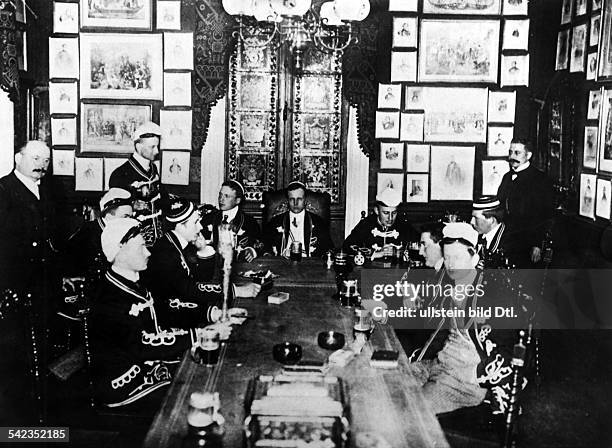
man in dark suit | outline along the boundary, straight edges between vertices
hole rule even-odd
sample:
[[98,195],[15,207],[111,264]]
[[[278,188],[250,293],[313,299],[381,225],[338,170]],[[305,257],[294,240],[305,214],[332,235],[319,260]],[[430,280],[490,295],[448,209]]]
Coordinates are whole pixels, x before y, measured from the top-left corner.
[[505,220],[509,231],[513,233],[517,243],[517,267],[528,267],[539,262],[542,256],[542,244],[552,223],[553,213],[553,193],[552,184],[545,174],[529,164],[532,154],[529,144],[525,141],[514,139],[510,146],[508,160],[511,170],[505,174],[498,189],[497,196],[506,213]]
[[320,257],[333,247],[328,224],[316,214],[305,211],[305,204],[306,186],[300,182],[291,182],[287,188],[287,195],[289,211],[273,217],[264,227],[264,241],[267,251],[282,256],[289,257],[292,243],[297,242],[301,244],[303,256]]
[[218,228],[220,224],[230,224],[237,237],[237,245],[238,259],[250,262],[263,252],[263,244],[260,239],[260,229],[255,219],[245,214],[240,208],[242,202],[244,197],[244,187],[237,181],[230,180],[223,183],[219,192],[218,202],[219,210],[214,210],[202,217],[202,233],[207,240],[212,240],[212,245],[216,248],[218,244]]
[[135,218],[143,224],[143,229],[142,233],[149,248],[162,236],[162,222],[161,218],[162,208],[167,198],[161,184],[159,174],[154,162],[159,153],[159,146],[162,133],[160,127],[152,122],[146,122],[134,132],[134,152],[129,160],[115,170],[111,175],[109,181],[109,187],[117,187],[129,191],[133,197],[133,206],[135,214]]

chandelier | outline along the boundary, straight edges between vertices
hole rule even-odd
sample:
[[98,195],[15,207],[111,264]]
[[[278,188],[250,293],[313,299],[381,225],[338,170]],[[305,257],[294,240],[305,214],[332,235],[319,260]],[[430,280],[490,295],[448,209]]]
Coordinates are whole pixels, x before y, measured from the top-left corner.
[[287,44],[293,53],[296,70],[301,70],[303,62],[303,54],[308,44],[312,43],[318,50],[330,53],[343,51],[351,44],[358,43],[352,25],[364,20],[370,12],[370,0],[335,0],[322,3],[317,13],[311,0],[223,0],[222,4],[227,13],[236,17],[238,25],[236,35],[245,46],[262,47],[271,45],[277,47]]

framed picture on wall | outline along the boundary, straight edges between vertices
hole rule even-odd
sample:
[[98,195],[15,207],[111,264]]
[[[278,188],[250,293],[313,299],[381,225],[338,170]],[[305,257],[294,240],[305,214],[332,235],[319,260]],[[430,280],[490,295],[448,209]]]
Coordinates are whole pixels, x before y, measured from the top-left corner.
[[586,174],[582,173],[580,177],[579,210],[579,214],[588,218],[595,219],[596,186],[596,175],[592,174]]
[[51,114],[76,114],[78,109],[78,103],[77,82],[71,82],[65,83],[49,82],[49,105]]
[[405,110],[424,110],[423,95],[423,87],[417,86],[406,86]]
[[394,112],[376,111],[376,121],[375,138],[384,138],[395,139],[399,138],[400,122],[400,112]]
[[566,29],[559,32],[557,41],[556,62],[556,70],[563,70],[568,68],[569,54],[570,34],[570,30]]
[[488,130],[488,134],[487,155],[491,157],[507,157],[513,136],[514,128],[512,127],[507,127],[489,126]]
[[52,161],[53,175],[74,176],[74,168],[75,150],[58,150],[54,149],[52,152]]
[[330,76],[302,76],[302,108],[304,111],[319,112],[334,112],[334,101],[335,97],[334,78]]
[[567,24],[571,21],[573,9],[573,6],[574,0],[563,0],[562,6],[561,21],[561,25]]
[[163,184],[176,185],[188,185],[189,183],[190,152],[178,151],[162,151],[161,168],[161,181]]
[[483,160],[481,165],[482,169],[482,195],[497,195],[498,188],[505,173],[509,171],[509,166],[506,160],[498,159],[500,160]]
[[576,16],[580,16],[586,14],[587,10],[587,0],[576,0],[575,13]]
[[157,0],[157,19],[156,28],[162,30],[162,29],[169,30],[181,30],[181,1],[173,1]]
[[105,103],[81,103],[81,152],[92,152],[108,154],[130,154],[134,151],[133,138],[133,133],[143,123],[151,120],[152,109],[150,105]]
[[[301,133],[302,141],[302,150],[307,151],[329,151],[332,146],[334,134],[332,131],[332,114],[327,114],[305,113],[301,115],[301,121],[303,132]],[[266,133],[267,135],[267,125],[268,121],[265,122]]]
[[193,33],[164,33],[164,69],[175,69],[192,70],[194,66],[193,64],[194,50]]
[[115,170],[120,166],[124,164],[128,159],[124,158],[104,158],[104,190],[109,190],[109,183],[110,177]]
[[406,172],[415,172],[428,173],[430,166],[430,145],[414,144],[407,144],[407,153]]
[[332,187],[331,168],[333,164],[332,159],[331,161],[332,156],[326,155],[310,155],[306,156],[302,156],[301,160],[303,180],[307,187],[315,190],[319,190]]
[[[486,88],[425,87],[424,92],[425,115],[424,132],[424,140],[438,142],[486,142],[486,132],[488,97]],[[455,126],[454,123],[462,123],[462,126]],[[449,108],[450,103],[453,107]]]
[[378,108],[383,109],[394,109],[399,110],[401,106],[401,92],[402,88],[401,84],[379,84],[378,93]]
[[268,143],[268,121],[269,119],[267,114],[262,112],[246,112],[238,114],[238,118],[240,139],[240,147],[257,148],[264,148]]
[[450,14],[488,15],[499,15],[501,12],[501,0],[490,0],[486,2],[464,2],[450,1],[428,0],[423,0],[423,13]]
[[405,141],[423,141],[423,136],[424,114],[420,113],[406,113],[402,112],[400,122],[401,120],[400,129],[400,140]]
[[377,179],[377,194],[378,194],[387,188],[392,188],[397,191],[401,194],[403,199],[403,191],[404,173],[391,173],[379,172]]
[[267,154],[240,153],[238,156],[238,181],[248,189],[260,189],[268,184],[268,175],[269,155]]
[[599,170],[609,173],[612,173],[612,89],[605,89],[602,98],[603,105],[601,109],[601,113],[599,123],[599,137],[598,141],[599,151]]
[[160,123],[163,133],[163,137],[161,140],[161,149],[176,149],[191,150],[192,132],[192,111],[160,110]]
[[596,216],[603,218],[607,220],[610,219],[610,213],[611,209],[610,204],[611,197],[610,197],[612,185],[610,181],[605,179],[598,178],[597,183]]
[[601,22],[601,14],[596,14],[591,17],[590,24],[589,42],[589,46],[594,46],[598,45]]
[[504,20],[503,45],[503,50],[523,50],[527,51],[529,47],[529,19],[513,20]]
[[272,96],[272,77],[267,74],[245,73],[238,75],[237,87],[238,97],[238,108],[252,110],[269,110]]
[[396,169],[401,170],[403,169],[404,149],[404,143],[385,143],[381,143],[380,164],[380,169]]
[[570,72],[581,72],[585,71],[586,53],[587,25],[583,24],[578,26],[574,27],[572,35],[572,44],[570,56]]
[[393,17],[392,40],[392,47],[411,47],[416,48],[418,40],[418,19],[415,17]]
[[429,174],[416,174],[408,173],[406,176],[406,202],[411,203],[424,203],[428,202],[429,194]]
[[601,37],[600,39],[598,63],[598,71],[597,80],[607,80],[612,78],[612,17],[612,1],[607,1],[603,3],[605,8],[602,17],[602,23],[600,33]]
[[583,168],[596,169],[597,163],[597,152],[598,148],[597,144],[598,136],[598,126],[586,126],[584,129],[583,162]]
[[162,40],[160,34],[124,34],[110,33],[104,34],[104,39],[100,39],[100,34],[89,34],[81,33],[81,98],[106,98],[158,100],[162,100]]
[[51,133],[53,146],[69,145],[72,146],[77,144],[77,139],[76,118],[57,118],[51,117]]
[[511,56],[502,55],[501,87],[510,86],[529,86],[529,55]]
[[389,0],[389,11],[408,12],[418,12],[418,6],[419,0]]
[[72,3],[54,2],[53,7],[53,32],[55,33],[78,34],[79,30],[79,7],[78,3]]
[[164,73],[164,106],[191,106],[191,72],[186,72],[184,73]]
[[599,118],[601,102],[601,98],[602,92],[601,90],[593,90],[589,92],[587,108],[587,119],[591,120],[592,119],[594,120]]
[[103,191],[103,158],[75,158],[75,191]]
[[152,0],[131,0],[127,2],[123,0],[105,0],[104,2],[85,0],[81,0],[81,26],[95,28],[116,28],[147,29],[151,29],[151,4]]
[[391,82],[416,82],[417,78],[417,52],[415,51],[408,52],[404,51],[392,51],[391,56]]
[[49,38],[49,78],[70,78],[79,79],[79,38]]
[[[433,81],[464,82],[497,82],[498,74],[498,59],[500,22],[496,20],[473,20],[467,21],[423,19],[421,23],[421,35],[419,57],[419,82]],[[447,37],[453,35],[453,40]]]
[[597,73],[597,52],[592,52],[587,55],[586,79],[587,80],[595,80]]
[[516,98],[516,92],[489,91],[488,106],[488,122],[513,123],[515,118]]
[[528,0],[503,0],[503,16],[516,15],[521,15],[528,16]]
[[473,200],[473,188],[475,153],[475,147],[435,146],[431,146],[431,200]]

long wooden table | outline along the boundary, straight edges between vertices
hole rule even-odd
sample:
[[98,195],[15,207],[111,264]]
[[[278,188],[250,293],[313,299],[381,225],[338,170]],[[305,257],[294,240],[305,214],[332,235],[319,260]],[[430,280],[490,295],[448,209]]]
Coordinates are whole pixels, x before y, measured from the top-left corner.
[[[266,300],[269,291],[254,299],[241,299],[239,306],[246,308],[253,317],[240,327],[235,327],[227,347],[215,390],[220,393],[222,413],[226,420],[225,447],[241,447],[243,443],[244,404],[248,381],[257,375],[280,373],[282,366],[272,359],[272,345],[284,341],[296,342],[303,347],[303,359],[324,361],[331,352],[318,347],[316,337],[319,332],[329,330],[341,331],[351,341],[353,320],[351,310],[340,307],[332,297],[335,287],[335,272],[327,270],[321,260],[305,260],[297,264],[281,259],[262,259],[250,265],[240,266],[236,271],[268,269],[281,276],[275,280],[274,289],[290,293],[290,300],[280,305],[269,305]],[[358,432],[371,432],[383,436],[392,447],[448,447],[447,443],[435,416],[430,410],[412,376],[406,356],[391,326],[377,324],[377,328],[361,354],[344,368],[332,368],[328,373],[341,377],[349,385],[351,408],[350,421],[353,445]],[[148,448],[179,448],[187,430],[187,416],[189,396],[193,391],[202,391],[214,369],[194,364],[187,353],[181,364],[145,439],[144,446]],[[374,349],[389,349],[400,351],[399,368],[394,370],[382,370],[369,367],[369,359]]]

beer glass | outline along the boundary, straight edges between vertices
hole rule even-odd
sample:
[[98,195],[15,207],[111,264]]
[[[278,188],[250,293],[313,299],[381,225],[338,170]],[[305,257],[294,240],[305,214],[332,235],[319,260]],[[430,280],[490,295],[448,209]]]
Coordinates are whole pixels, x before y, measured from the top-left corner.
[[365,340],[369,340],[374,329],[374,324],[371,316],[369,310],[360,308],[355,308],[354,313],[353,338],[356,340],[360,338],[365,338]]
[[195,362],[209,366],[213,366],[217,364],[219,358],[220,348],[219,331],[211,327],[207,327],[202,329],[196,329],[197,337],[196,345],[192,349],[192,357]]
[[298,262],[302,260],[302,243],[298,241],[294,241],[291,243],[290,250],[290,260]]

